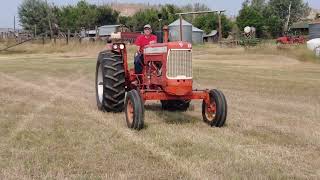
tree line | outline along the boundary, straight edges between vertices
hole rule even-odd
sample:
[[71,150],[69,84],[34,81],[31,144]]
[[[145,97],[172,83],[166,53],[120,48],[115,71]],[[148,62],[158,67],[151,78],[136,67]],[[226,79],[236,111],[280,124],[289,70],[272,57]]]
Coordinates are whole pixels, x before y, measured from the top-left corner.
[[[121,16],[119,12],[115,10],[109,5],[99,5],[91,4],[84,0],[79,1],[76,5],[58,6],[53,4],[49,4],[44,0],[23,0],[21,4],[18,8],[18,12],[21,26],[26,30],[33,31],[36,29],[38,34],[47,32],[47,33],[58,27],[60,31],[66,32],[67,30],[78,31],[82,28],[89,29],[93,29],[97,26],[116,24],[124,24],[133,31],[142,31],[145,24],[151,24],[153,28],[157,30],[164,25],[168,25],[179,18],[175,13],[191,11],[205,11],[211,9],[205,5],[200,3],[191,4],[184,6],[178,6],[170,4],[162,5],[158,7],[152,7],[141,10],[137,12],[132,16]],[[275,37],[284,32],[286,24],[290,25],[294,22],[298,21],[309,13],[310,9],[308,5],[301,0],[246,0],[243,4],[235,21],[222,14],[222,28],[224,37],[228,36],[229,32],[235,29],[242,29],[247,26],[251,26],[256,28],[258,37]],[[185,15],[184,19],[208,33],[214,30],[218,29],[218,14],[212,13],[207,14],[193,15]],[[287,22],[289,16],[289,21]]]
[[[91,4],[84,0],[79,1],[77,4],[65,6],[57,6],[53,4],[49,4],[44,0],[23,0],[21,4],[18,8],[18,12],[21,26],[26,30],[33,32],[36,27],[38,34],[51,31],[56,25],[58,26],[60,31],[66,32],[67,30],[78,31],[82,28],[89,29],[93,29],[97,26],[116,24],[123,24],[130,28],[133,31],[142,31],[145,24],[150,24],[155,30],[159,30],[164,25],[168,25],[179,18],[176,13],[188,11],[192,11],[211,10],[207,6],[199,3],[187,5],[182,7],[170,4],[144,9],[137,12],[132,16],[129,17],[125,16],[120,16],[120,12],[116,11],[109,5],[99,5]],[[208,33],[218,28],[218,14],[203,14],[205,15],[187,16],[183,17],[192,24]],[[227,32],[231,30],[233,23],[226,15],[222,15],[223,32],[227,35]]]
[[21,4],[18,8],[18,13],[21,25],[24,29],[30,31],[34,31],[35,27],[37,28],[37,32],[40,33],[48,32],[52,26],[57,25],[61,31],[71,30],[72,31],[79,31],[81,27],[89,29],[98,26],[112,24],[116,24],[120,13],[114,10],[109,6],[99,6],[92,4],[90,4],[84,0],[79,1],[76,5],[60,6],[62,7],[57,6],[53,4],[48,4],[47,1],[41,0],[23,0]]
[[255,27],[257,31],[257,37],[269,38],[276,37],[285,34],[289,29],[292,24],[301,20],[305,17],[309,15],[311,9],[310,9],[309,5],[302,0],[268,0],[270,1],[262,0],[246,0],[243,4],[236,21],[237,26],[241,29],[247,26]]

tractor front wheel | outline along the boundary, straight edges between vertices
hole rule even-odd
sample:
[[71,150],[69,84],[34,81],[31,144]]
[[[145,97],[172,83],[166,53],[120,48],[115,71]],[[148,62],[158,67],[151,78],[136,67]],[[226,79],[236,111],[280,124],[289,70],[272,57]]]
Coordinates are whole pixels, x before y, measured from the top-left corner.
[[144,126],[144,104],[140,95],[138,91],[136,90],[132,90],[128,92],[126,96],[125,106],[125,110],[126,120],[128,128],[136,130],[141,130]]
[[226,99],[224,95],[221,91],[217,90],[212,90],[209,92],[210,100],[210,104],[207,104],[204,99],[202,106],[202,114],[204,122],[208,124],[213,127],[223,127],[225,124],[227,116],[227,103]]

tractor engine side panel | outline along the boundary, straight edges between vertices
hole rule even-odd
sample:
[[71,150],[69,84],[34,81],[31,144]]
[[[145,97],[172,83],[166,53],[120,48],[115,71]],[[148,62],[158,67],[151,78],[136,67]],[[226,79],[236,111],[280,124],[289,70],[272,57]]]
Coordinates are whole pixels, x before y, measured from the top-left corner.
[[165,76],[166,68],[167,48],[168,47],[155,47],[153,48],[149,48],[145,49],[144,56],[144,75],[145,73],[144,80],[145,84],[149,86],[152,85],[165,86],[166,84],[166,80]]
[[[181,96],[188,95],[192,93],[192,86],[193,82],[192,77],[192,46],[190,43],[182,42],[169,42],[171,43],[156,44],[150,45],[145,48],[144,55],[144,75],[145,73],[144,81],[145,85],[157,85],[161,86],[163,90],[167,93],[171,95],[176,95]],[[158,73],[154,67],[157,63],[161,63],[161,74]]]

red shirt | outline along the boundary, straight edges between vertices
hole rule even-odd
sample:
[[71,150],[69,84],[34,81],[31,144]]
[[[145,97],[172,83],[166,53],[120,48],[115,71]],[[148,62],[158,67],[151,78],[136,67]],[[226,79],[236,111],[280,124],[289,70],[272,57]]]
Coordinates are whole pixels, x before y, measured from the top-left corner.
[[135,45],[140,46],[140,50],[138,51],[143,52],[143,50],[145,46],[150,44],[151,41],[153,41],[157,42],[157,36],[151,34],[149,37],[147,37],[144,35],[142,35],[138,36],[138,37],[135,42]]

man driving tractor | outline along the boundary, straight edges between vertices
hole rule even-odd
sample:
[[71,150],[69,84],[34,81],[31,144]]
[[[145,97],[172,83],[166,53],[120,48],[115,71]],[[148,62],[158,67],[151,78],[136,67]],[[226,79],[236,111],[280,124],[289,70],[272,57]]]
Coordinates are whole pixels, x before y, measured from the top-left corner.
[[151,25],[148,24],[144,26],[144,34],[141,35],[136,39],[135,44],[137,47],[137,51],[134,58],[135,73],[137,74],[141,74],[143,70],[143,51],[145,46],[151,44],[157,43],[157,36],[156,36],[152,34],[151,35],[152,31]]
[[166,110],[181,111],[187,111],[192,100],[202,100],[202,117],[203,121],[212,127],[224,127],[227,116],[227,102],[225,96],[220,90],[214,89],[205,89],[201,90],[193,88],[192,49],[192,44],[189,42],[178,41],[168,42],[168,28],[164,28],[164,43],[156,43],[157,37],[151,34],[152,30],[150,25],[144,25],[144,35],[139,35],[135,43],[137,47],[137,52],[134,59],[135,67],[132,69],[128,67],[128,62],[127,51],[125,43],[113,43],[110,50],[105,50],[99,53],[96,68],[96,99],[98,109],[105,112],[125,112],[125,118],[129,129],[140,130],[144,127],[145,109],[145,102],[152,100],[160,101],[162,109]]

